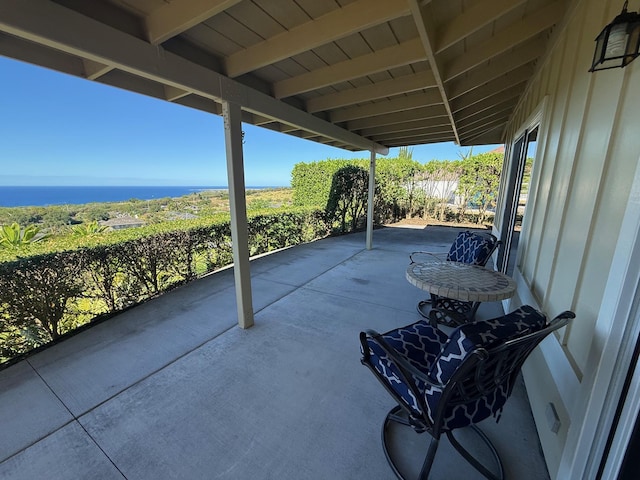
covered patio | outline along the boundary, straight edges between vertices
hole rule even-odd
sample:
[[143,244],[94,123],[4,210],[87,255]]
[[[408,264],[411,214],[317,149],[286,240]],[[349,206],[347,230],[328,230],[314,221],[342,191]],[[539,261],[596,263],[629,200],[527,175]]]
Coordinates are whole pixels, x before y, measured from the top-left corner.
[[[391,479],[394,475],[385,460],[380,441],[381,422],[394,402],[359,360],[358,332],[369,327],[383,331],[418,320],[415,305],[425,294],[404,280],[409,254],[413,250],[447,251],[458,230],[445,227],[428,227],[424,229],[386,228],[376,231],[376,249],[365,250],[363,233],[330,238],[269,254],[251,262],[257,324],[250,330],[237,329],[232,270],[223,270],[132,309],[0,372],[0,419],[4,433],[0,438],[0,477],[8,479],[58,478],[197,479],[225,478],[322,479]],[[519,384],[497,425],[492,418],[482,424],[505,462],[506,479],[548,479],[523,382]],[[443,440],[431,479],[482,478]],[[406,444],[406,459],[414,459],[418,468],[429,439],[424,435]],[[478,317],[489,318],[503,312],[499,303],[482,304]]]
[[[363,236],[345,237],[278,253],[282,263],[262,271],[268,260],[249,262],[244,187],[242,123],[248,123],[314,141],[370,154],[370,173],[374,174],[376,157],[393,147],[452,141],[463,146],[504,143],[506,148],[493,233],[504,242],[495,259],[496,268],[512,272],[518,293],[503,305],[509,311],[528,303],[552,316],[570,308],[577,316],[575,323],[542,343],[522,369],[547,469],[552,480],[615,478],[622,472],[637,477],[637,447],[640,443],[640,371],[637,367],[640,329],[640,143],[636,137],[640,126],[640,64],[591,73],[596,37],[627,5],[630,12],[640,10],[640,0],[274,0],[0,0],[0,51],[2,55],[224,117],[234,250],[235,304],[228,271],[204,280],[127,313],[121,319],[146,312],[141,323],[112,321],[1,373],[10,387],[1,398],[11,400],[7,426],[24,417],[18,410],[26,408],[33,423],[12,427],[3,466],[9,473],[54,467],[40,463],[68,444],[81,460],[90,448],[113,473],[146,458],[135,453],[142,437],[155,434],[153,448],[166,449],[168,457],[153,454],[136,468],[170,472],[169,465],[208,470],[210,457],[193,455],[204,436],[226,455],[219,470],[232,478],[243,461],[264,473],[271,464],[280,477],[335,476],[334,467],[357,477],[389,474],[374,448],[378,417],[387,408],[383,393],[357,364],[356,345],[347,340],[363,327],[385,328],[414,320],[413,303],[420,296],[400,278],[413,232],[390,230],[372,242],[374,181],[370,181],[368,251],[362,250]],[[511,252],[524,170],[530,155],[534,158],[521,233]],[[321,450],[322,440],[339,436],[350,448]],[[519,436],[535,444],[515,449],[523,460],[538,450],[530,433]],[[338,257],[308,253],[328,245],[341,245]],[[19,389],[42,391],[53,403],[29,405],[42,395],[23,395]],[[74,428],[86,441],[57,439]],[[540,478],[532,467],[525,467],[515,478]],[[142,413],[131,417],[140,423],[125,421],[121,410]],[[387,235],[405,245],[387,249]],[[204,419],[191,418],[194,411],[214,412]],[[276,443],[262,437],[272,424]],[[176,381],[180,394],[164,393]],[[112,347],[122,353],[99,357]],[[501,433],[511,446],[523,445]],[[257,397],[253,382],[265,389]],[[303,359],[292,364],[284,354]],[[231,382],[219,391],[221,378]],[[102,377],[101,388],[89,386]],[[339,405],[352,407],[345,416]],[[199,291],[191,300],[181,296]]]

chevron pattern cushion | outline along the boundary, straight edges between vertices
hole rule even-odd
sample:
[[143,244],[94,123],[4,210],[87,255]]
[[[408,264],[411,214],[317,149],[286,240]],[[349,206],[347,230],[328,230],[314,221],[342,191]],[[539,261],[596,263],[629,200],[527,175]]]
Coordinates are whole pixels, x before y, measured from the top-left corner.
[[[432,364],[429,371],[430,377],[442,384],[446,384],[467,356],[477,348],[481,347],[487,349],[497,346],[501,343],[538,330],[544,327],[546,323],[546,317],[530,306],[526,305],[505,316],[485,321],[480,321],[464,325],[454,330],[439,355]],[[478,422],[490,416],[498,414],[511,392],[512,386],[507,378],[506,382],[491,395],[465,405],[459,405],[448,410],[445,416],[444,429],[460,428],[467,425]],[[428,386],[425,395],[429,418],[433,421],[442,391],[440,387]]]
[[492,237],[485,235],[465,231],[459,233],[451,247],[446,260],[463,263],[484,266],[493,250],[496,240]]
[[[467,324],[458,328],[449,336],[423,320],[394,330],[381,335],[387,345],[414,367],[433,382],[445,385],[469,353],[479,347],[491,348],[502,342],[539,329],[546,325],[546,317],[530,306],[524,306],[509,314],[495,319]],[[505,383],[488,395],[467,404],[447,406],[444,413],[443,431],[459,428],[481,421],[490,416],[499,414],[512,389],[507,377]],[[385,382],[411,410],[415,412],[415,418],[423,415],[422,402],[417,399],[415,393],[403,379],[396,362],[380,345],[376,338],[367,338],[371,364]],[[412,374],[408,381],[414,385],[416,393],[423,399],[427,410],[427,417],[434,423],[443,388],[430,384]]]

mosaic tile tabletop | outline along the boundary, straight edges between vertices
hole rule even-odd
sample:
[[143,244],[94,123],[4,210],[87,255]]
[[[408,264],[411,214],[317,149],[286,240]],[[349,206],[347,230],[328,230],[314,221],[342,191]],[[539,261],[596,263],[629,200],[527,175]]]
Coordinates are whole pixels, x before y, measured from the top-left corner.
[[413,285],[432,294],[462,301],[485,302],[502,300],[513,296],[516,290],[516,284],[513,279],[499,272],[487,269],[483,267],[448,261],[434,261],[434,262],[410,264],[406,272],[406,278]]

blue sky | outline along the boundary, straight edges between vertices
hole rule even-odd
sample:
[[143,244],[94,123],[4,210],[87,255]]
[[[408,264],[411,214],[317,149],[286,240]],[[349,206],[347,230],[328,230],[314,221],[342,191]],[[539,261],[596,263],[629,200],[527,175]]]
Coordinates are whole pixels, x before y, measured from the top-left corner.
[[[194,185],[219,186],[227,184],[223,126],[221,117],[5,58],[0,56],[0,90],[4,92],[0,104],[0,166],[0,185]],[[244,155],[246,185],[251,186],[289,186],[293,164],[335,158],[368,158],[368,152],[352,152],[292,137],[249,125],[244,125],[245,136]],[[413,158],[422,163],[433,159],[452,160],[468,150],[450,143],[413,147]],[[474,147],[474,154],[492,150],[495,146]],[[391,149],[390,156],[397,156],[397,149]]]

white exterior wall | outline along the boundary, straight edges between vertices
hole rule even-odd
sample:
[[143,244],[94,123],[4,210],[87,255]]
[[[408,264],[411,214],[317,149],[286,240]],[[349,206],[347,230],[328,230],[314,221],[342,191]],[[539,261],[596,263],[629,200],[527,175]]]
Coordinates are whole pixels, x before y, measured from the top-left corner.
[[450,181],[440,181],[424,180],[415,182],[415,189],[421,190],[425,192],[431,197],[446,200],[450,202],[459,203],[459,197],[455,194],[458,187],[458,180]]
[[[596,372],[591,367],[599,365],[607,338],[601,338],[602,332],[610,331],[608,324],[611,320],[600,315],[605,303],[613,300],[603,297],[640,158],[640,59],[626,68],[589,73],[597,33],[620,12],[622,2],[609,0],[581,0],[573,2],[567,23],[554,32],[555,45],[540,66],[509,124],[507,145],[511,144],[531,117],[542,110],[542,119],[532,181],[532,187],[519,245],[515,277],[519,284],[518,295],[505,306],[511,310],[523,302],[540,307],[549,317],[569,308],[578,316],[572,325],[555,338],[547,339],[526,364],[524,374],[544,452],[552,478],[581,478],[580,468],[574,466],[577,447],[585,425],[588,399],[592,397]],[[555,405],[562,426],[557,434],[550,431],[546,417],[549,402]],[[640,9],[640,0],[630,0],[629,11]],[[510,149],[508,145],[505,157],[505,174],[510,160]]]

